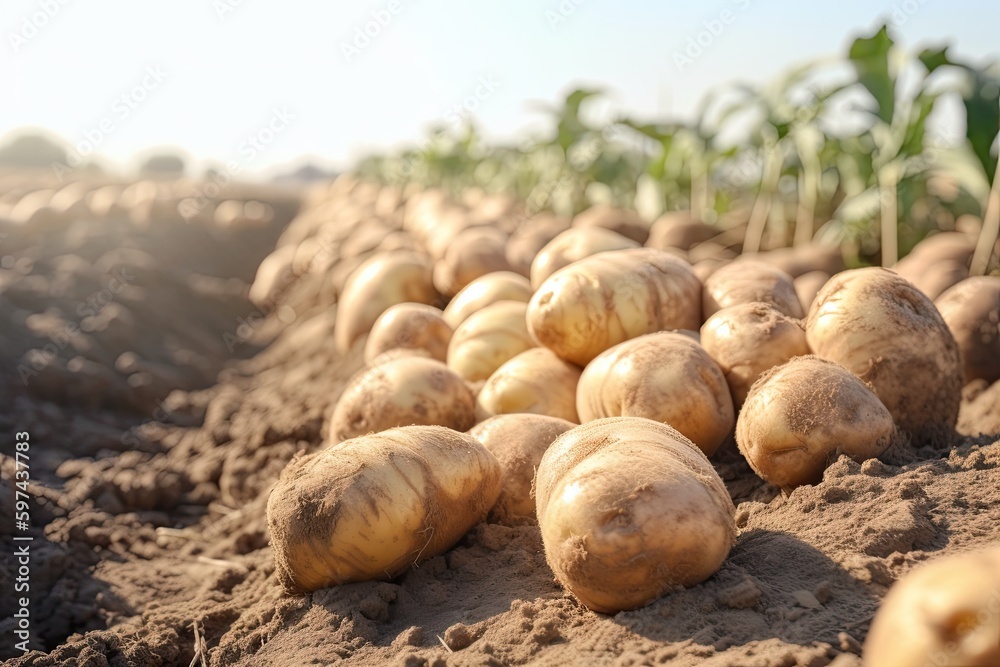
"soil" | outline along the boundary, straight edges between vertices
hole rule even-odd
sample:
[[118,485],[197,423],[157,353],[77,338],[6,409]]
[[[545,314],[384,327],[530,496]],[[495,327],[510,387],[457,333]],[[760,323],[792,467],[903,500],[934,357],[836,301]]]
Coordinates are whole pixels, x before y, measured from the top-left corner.
[[[674,592],[641,609],[609,616],[587,611],[559,586],[545,562],[538,527],[482,523],[446,554],[426,561],[392,581],[351,584],[296,597],[284,594],[277,582],[264,514],[268,490],[295,452],[317,450],[323,443],[323,426],[347,380],[362,367],[363,339],[344,357],[333,350],[336,285],[346,271],[340,263],[356,264],[375,244],[299,277],[240,339],[237,351],[219,344],[257,309],[245,297],[253,272],[267,250],[236,238],[227,242],[246,249],[238,266],[196,267],[148,245],[135,284],[146,296],[112,301],[128,312],[118,340],[106,328],[84,334],[98,354],[60,353],[52,383],[25,386],[15,371],[3,373],[0,441],[13,444],[15,431],[32,434],[31,583],[32,651],[24,655],[5,640],[0,653],[10,666],[234,665],[630,665],[859,666],[860,647],[880,601],[893,581],[927,559],[1000,541],[1000,384],[972,383],[965,389],[959,425],[962,436],[950,450],[896,451],[889,462],[838,459],[819,483],[784,495],[755,476],[729,440],[712,459],[737,504],[738,542],[720,571],[700,586]],[[36,240],[33,270],[4,285],[1,331],[5,368],[15,369],[26,350],[38,347],[35,313],[64,318],[96,288],[79,277],[93,274],[95,260],[119,246],[150,244],[149,231],[121,228],[76,260],[55,260],[69,252],[53,238]],[[129,351],[152,367],[157,361],[166,369],[141,401],[116,361]],[[5,607],[16,568],[7,548],[0,570]],[[4,446],[2,498],[12,498],[13,461]],[[0,536],[11,545],[11,502],[0,507]],[[4,611],[0,636],[12,638],[13,619]],[[197,288],[211,272],[228,287]],[[271,248],[286,221],[276,220],[265,245]],[[50,296],[65,271],[63,302]],[[179,228],[163,237],[182,247],[199,239],[178,241]],[[294,222],[284,236],[309,236]],[[341,248],[352,238],[349,231],[340,233]],[[69,362],[81,355],[93,365]]]

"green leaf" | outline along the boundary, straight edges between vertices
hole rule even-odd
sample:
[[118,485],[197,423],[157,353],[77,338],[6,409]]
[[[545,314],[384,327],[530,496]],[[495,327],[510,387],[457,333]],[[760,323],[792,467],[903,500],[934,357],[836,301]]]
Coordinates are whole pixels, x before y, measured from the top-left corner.
[[992,146],[1000,131],[1000,80],[981,70],[970,70],[973,79],[971,88],[962,96],[966,112],[966,136],[973,151],[981,164],[989,182],[993,181],[997,167],[997,159],[991,153]]
[[956,64],[949,59],[947,52],[949,46],[945,46],[938,49],[932,48],[924,48],[918,55],[918,60],[922,63],[929,73],[933,73],[937,69],[943,66]]
[[915,156],[921,154],[924,149],[924,141],[926,133],[926,122],[936,103],[938,95],[922,92],[913,103],[909,121],[906,127],[904,138],[901,144],[899,153],[908,156]]
[[895,106],[895,82],[890,74],[888,61],[889,53],[894,43],[888,34],[887,27],[883,25],[873,36],[857,38],[852,44],[849,51],[849,57],[857,73],[859,81],[872,96],[876,104],[876,116],[886,124],[891,124]]

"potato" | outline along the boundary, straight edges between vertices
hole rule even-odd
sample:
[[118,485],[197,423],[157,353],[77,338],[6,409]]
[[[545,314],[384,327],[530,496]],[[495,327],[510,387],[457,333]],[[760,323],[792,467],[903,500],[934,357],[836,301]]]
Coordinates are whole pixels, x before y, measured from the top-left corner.
[[373,359],[390,350],[422,350],[428,352],[427,356],[442,362],[446,362],[448,345],[454,330],[445,321],[441,310],[425,304],[404,303],[392,306],[383,313],[374,324],[365,345],[364,354],[365,363],[371,364]]
[[810,271],[799,276],[793,279],[793,284],[801,306],[804,313],[808,312],[815,298],[818,293],[830,278],[830,274],[823,271]]
[[810,354],[802,321],[786,316],[769,303],[748,303],[725,308],[712,315],[702,327],[700,341],[705,350],[723,371],[736,407],[742,406],[752,385],[762,373],[776,366],[783,364],[793,357]]
[[830,275],[836,274],[846,268],[843,255],[843,251],[840,245],[831,245],[820,243],[811,243],[803,246],[782,248],[745,256],[748,259],[754,259],[762,261],[783,271],[794,279],[812,271],[822,271]]
[[267,516],[279,584],[289,593],[303,594],[328,586],[359,581],[392,579],[420,561],[446,552],[471,528],[484,519],[500,493],[501,471],[496,458],[472,436],[436,426],[408,426],[356,438],[317,452],[292,459],[269,495]]
[[506,258],[505,250],[507,235],[492,227],[473,227],[463,231],[451,239],[443,258],[437,261],[434,268],[434,283],[439,292],[448,297],[454,296],[475,279],[495,271],[509,271],[511,267]]
[[791,277],[781,270],[757,260],[741,259],[718,269],[706,280],[703,293],[703,315],[707,318],[723,308],[745,303],[760,302],[771,303],[781,312],[793,318],[802,318],[804,314]]
[[968,383],[980,378],[991,384],[1000,379],[1000,276],[980,276],[966,279],[949,289],[936,300],[935,304],[957,342],[962,363],[964,382]]
[[512,301],[499,301],[484,308],[471,316],[456,329],[449,344],[447,359],[448,366],[463,379],[472,382],[488,379],[498,368],[518,354],[535,346],[526,326],[527,303]]
[[254,281],[249,290],[249,299],[254,305],[261,306],[274,303],[285,289],[297,279],[293,269],[293,259],[297,247],[293,245],[286,245],[276,249],[263,259],[258,267]]
[[461,431],[468,430],[475,422],[475,397],[460,377],[439,361],[419,356],[408,356],[388,360],[358,374],[349,384],[338,401],[331,416],[329,433],[332,440],[344,440],[368,433],[406,425],[441,425]]
[[677,586],[692,586],[705,580],[719,569],[735,541],[734,506],[722,481],[700,449],[671,427],[641,418],[628,417],[597,420],[565,432],[548,448],[538,468],[535,485],[537,512],[546,558],[557,578],[580,602],[595,611],[609,613],[641,607]]
[[601,228],[613,231],[642,245],[647,241],[650,231],[650,223],[644,220],[634,211],[626,209],[621,209],[608,204],[596,204],[576,215],[571,223],[574,228]]
[[701,322],[701,284],[687,263],[657,249],[637,248],[602,253],[583,259],[557,272],[544,282],[528,304],[528,327],[534,339],[566,360],[584,366],[606,349],[632,338],[657,331],[677,329],[699,329]]
[[501,491],[490,515],[490,519],[508,524],[527,519],[534,523],[536,519],[536,510],[532,487],[535,471],[548,447],[558,436],[577,425],[559,418],[536,414],[504,414],[489,418],[471,429],[468,434],[473,436],[498,459],[502,473]]
[[646,247],[662,249],[676,248],[686,251],[717,236],[721,230],[692,218],[689,211],[670,211],[662,215],[652,223],[648,239],[645,243]]
[[454,329],[461,325],[469,316],[498,301],[518,301],[526,303],[530,300],[533,291],[528,280],[519,274],[507,271],[491,272],[470,283],[454,297],[444,310],[444,319]]
[[432,265],[429,258],[421,254],[407,251],[378,253],[361,264],[348,278],[340,298],[334,337],[337,351],[344,355],[355,341],[368,333],[380,315],[393,305],[408,302],[431,304],[439,297],[432,283]]
[[623,416],[641,417],[668,424],[694,443],[707,455],[712,455],[731,432],[735,423],[734,405],[723,372],[703,348],[688,335],[677,332],[661,332],[638,337],[610,348],[594,359],[584,370],[577,388],[577,412],[582,424],[600,418]]
[[505,253],[512,270],[527,277],[530,273],[531,266],[534,259],[544,246],[554,239],[558,235],[571,227],[571,219],[546,212],[542,212],[525,221],[511,236],[506,246]]
[[859,462],[880,456],[893,442],[894,426],[891,414],[868,387],[846,369],[835,363],[811,355],[794,358],[787,363],[765,372],[752,387],[737,421],[736,438],[739,448],[757,475],[787,492],[804,484],[815,484],[821,481],[825,467],[843,453]]
[[1000,664],[1000,546],[995,545],[988,549],[937,558],[914,569],[893,585],[874,618],[864,645],[863,664],[867,667],[923,667],[931,665],[946,667],[994,667]]
[[582,372],[580,368],[559,358],[547,348],[532,348],[517,355],[498,368],[489,378],[477,396],[477,418],[481,420],[496,415],[511,413],[532,413],[556,417],[575,423],[579,423],[576,406],[577,386]]
[[840,364],[871,385],[876,394],[892,415],[897,426],[912,437],[917,444],[934,443],[950,438],[957,420],[962,389],[962,371],[956,341],[933,303],[914,286],[890,270],[872,267],[846,271],[832,277],[816,297],[806,321],[807,342],[816,355]]
[[579,260],[602,252],[640,247],[640,244],[615,232],[601,228],[590,228],[582,229],[574,228],[561,233],[541,249],[532,262],[530,273],[531,288],[537,290],[546,279],[560,269]]

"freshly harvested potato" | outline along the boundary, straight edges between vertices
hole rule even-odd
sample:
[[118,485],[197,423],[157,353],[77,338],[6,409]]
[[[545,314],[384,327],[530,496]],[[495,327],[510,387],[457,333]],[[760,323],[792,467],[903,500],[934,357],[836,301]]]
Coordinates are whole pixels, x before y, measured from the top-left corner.
[[671,427],[641,418],[628,417],[597,420],[565,432],[548,448],[539,465],[535,483],[537,512],[546,558],[557,578],[580,602],[595,611],[609,613],[641,607],[677,586],[692,586],[705,580],[719,569],[735,541],[734,507],[724,484],[701,450]]
[[874,393],[860,380],[840,365],[811,355],[794,358],[787,363],[765,372],[752,387],[737,421],[736,438],[739,448],[757,475],[787,492],[801,485],[819,483],[826,467],[842,453],[859,462],[880,456],[893,442],[894,428],[892,416]]
[[500,271],[487,274],[471,282],[454,297],[444,310],[443,319],[454,329],[463,323],[469,316],[498,301],[518,301],[526,303],[530,300],[533,291],[528,280],[524,276],[508,271]]
[[937,558],[913,570],[893,585],[874,618],[864,645],[864,667],[993,667],[1000,664],[1000,545],[988,549]]
[[793,318],[802,318],[804,314],[791,277],[779,269],[759,261],[747,259],[733,262],[716,270],[705,282],[703,294],[703,313],[706,318],[723,308],[745,303],[760,302],[771,303],[781,312]]
[[531,348],[517,355],[498,368],[489,378],[477,396],[477,418],[482,420],[492,416],[511,413],[532,413],[556,417],[575,423],[579,423],[576,406],[577,386],[582,372],[580,368],[559,358],[547,348]]
[[603,252],[640,247],[640,244],[613,231],[601,228],[573,228],[559,234],[539,251],[532,262],[530,273],[530,280],[532,288],[537,290],[546,279],[560,269],[581,259]]
[[573,228],[601,228],[613,231],[642,245],[647,241],[650,231],[650,223],[641,218],[634,210],[623,209],[607,204],[596,204],[576,215],[572,222]]
[[793,279],[812,271],[822,271],[830,275],[843,271],[846,267],[841,246],[821,243],[811,243],[803,246],[787,248],[781,248],[746,256],[769,264],[789,274]]
[[337,402],[330,421],[330,438],[336,441],[349,439],[368,433],[406,425],[440,425],[464,432],[475,423],[475,397],[462,379],[440,361],[418,356],[407,356],[389,360],[367,369],[353,379]]
[[522,352],[535,346],[535,342],[529,334],[526,323],[527,304],[515,301],[498,301],[475,313],[458,326],[450,341],[447,359],[448,366],[463,379],[472,382],[488,379],[500,366]]
[[249,298],[252,303],[258,306],[264,306],[275,302],[284,289],[294,282],[296,278],[293,268],[293,261],[297,246],[287,245],[276,249],[263,259],[258,267],[254,281],[249,290]]
[[735,405],[738,409],[745,401],[750,388],[763,372],[785,363],[791,358],[810,354],[802,321],[786,316],[769,303],[749,303],[724,308],[710,317],[702,327],[700,341],[705,350],[719,366],[725,375]]
[[810,271],[799,276],[793,279],[793,284],[804,314],[808,312],[815,298],[818,293],[830,278],[830,274],[823,271]]
[[505,414],[492,417],[478,424],[469,431],[469,435],[473,436],[498,459],[502,473],[501,491],[490,515],[491,519],[503,523],[509,523],[525,519],[536,520],[536,510],[532,487],[535,471],[548,447],[558,436],[577,425],[559,418],[542,415],[522,413],[524,414]]
[[433,275],[434,285],[440,293],[447,297],[452,297],[477,278],[495,271],[509,271],[511,267],[506,258],[505,250],[507,235],[493,227],[485,227],[480,226],[466,229],[450,240],[443,258],[436,262]]
[[671,211],[665,213],[652,223],[648,239],[645,243],[646,247],[662,249],[676,248],[686,251],[717,236],[721,230],[705,223],[693,219],[689,211]]
[[390,350],[419,350],[426,351],[429,357],[445,363],[447,357],[447,350],[453,331],[444,318],[441,310],[425,304],[405,303],[392,306],[377,319],[367,339],[364,351],[364,359],[367,364],[380,355]]
[[876,394],[892,415],[897,426],[919,443],[938,442],[951,436],[957,420],[961,397],[962,373],[958,345],[933,303],[914,286],[890,270],[871,267],[846,271],[832,277],[816,297],[806,321],[807,342],[816,355],[840,364],[871,385]]
[[678,329],[698,330],[701,323],[701,284],[687,263],[662,251],[645,247],[601,253],[581,260],[553,274],[533,296],[528,306],[528,325],[533,338],[565,360],[584,366],[606,349],[637,336],[658,331]]
[[731,432],[735,423],[734,405],[722,370],[702,347],[688,335],[677,332],[661,332],[641,336],[612,347],[598,356],[585,368],[577,387],[577,412],[582,423],[603,418],[621,416],[642,417],[667,424],[695,443],[706,455],[711,456]]
[[511,266],[512,270],[526,277],[530,275],[531,266],[534,259],[544,246],[554,239],[557,235],[570,228],[572,222],[569,218],[546,212],[542,212],[525,221],[511,236],[506,247],[506,256]]
[[369,332],[379,316],[392,305],[408,302],[431,304],[439,297],[432,280],[432,265],[429,258],[421,254],[407,251],[378,253],[362,263],[348,278],[340,298],[334,336],[337,351],[342,354],[347,353],[355,341]]
[[932,300],[935,300],[948,289],[969,276],[969,265],[975,249],[975,239],[961,232],[943,232],[929,236],[915,246],[911,252],[894,266],[893,270],[915,286]]
[[981,378],[991,384],[1000,379],[1000,276],[981,276],[966,279],[949,289],[936,300],[935,304],[956,340],[962,360],[964,383]]
[[303,594],[328,586],[367,580],[389,580],[421,561],[441,554],[453,546],[469,529],[486,518],[501,489],[501,469],[495,457],[472,436],[436,426],[408,426],[359,437],[311,454],[297,457],[287,466],[268,497],[267,516],[279,584],[289,593]]

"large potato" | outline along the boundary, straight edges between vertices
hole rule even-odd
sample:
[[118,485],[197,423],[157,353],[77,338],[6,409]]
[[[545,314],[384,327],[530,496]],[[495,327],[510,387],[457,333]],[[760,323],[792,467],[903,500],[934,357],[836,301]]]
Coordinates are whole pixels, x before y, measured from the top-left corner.
[[502,473],[501,492],[489,517],[503,523],[511,523],[517,520],[536,520],[536,508],[532,488],[535,472],[546,450],[558,436],[577,425],[559,418],[535,414],[504,414],[487,419],[471,429],[468,433],[481,442],[499,461]]
[[535,346],[534,341],[527,330],[526,319],[527,303],[512,301],[499,301],[488,306],[469,317],[455,331],[449,345],[447,363],[452,370],[464,379],[470,382],[486,380],[503,364],[520,353]]
[[386,310],[376,321],[366,341],[364,352],[365,362],[370,365],[373,359],[391,350],[416,350],[424,352],[431,358],[445,363],[447,356],[447,350],[453,331],[451,326],[445,321],[441,310],[425,304],[405,303],[395,305]]
[[795,357],[810,354],[802,321],[785,316],[770,303],[749,303],[724,308],[710,317],[702,327],[700,341],[705,350],[717,363],[725,375],[736,408],[742,406],[752,385],[762,373]]
[[559,234],[543,247],[536,255],[531,265],[530,280],[532,288],[537,290],[545,280],[561,268],[584,258],[603,252],[640,247],[640,244],[613,231],[601,228],[573,228]]
[[735,423],[734,405],[723,372],[705,350],[687,334],[675,332],[661,332],[638,337],[610,348],[597,357],[585,368],[577,387],[577,410],[581,423],[603,418],[622,416],[642,417],[667,424],[695,443],[707,455],[712,455],[731,432]]
[[357,339],[368,333],[380,315],[391,306],[399,303],[410,302],[430,304],[438,298],[432,279],[432,265],[430,259],[422,254],[405,251],[378,253],[364,262],[351,274],[345,285],[339,301],[334,337],[337,350],[342,354],[346,353]]
[[962,371],[955,339],[932,302],[914,286],[890,270],[873,267],[846,271],[832,277],[816,297],[806,322],[807,341],[814,354],[840,364],[868,383],[892,415],[896,425],[919,443],[949,438],[957,421],[962,387]]
[[278,580],[287,593],[302,594],[328,586],[373,579],[389,580],[420,561],[443,553],[486,516],[500,493],[501,475],[498,461],[474,437],[442,427],[409,426],[360,437],[291,461],[268,497],[267,515]]
[[791,277],[781,270],[759,261],[747,259],[733,262],[714,271],[705,283],[703,294],[703,313],[706,318],[723,308],[745,303],[760,302],[773,304],[779,311],[793,318],[802,318],[804,314]]
[[764,373],[752,387],[737,421],[736,438],[740,450],[758,475],[787,492],[800,485],[819,483],[827,465],[843,453],[859,462],[880,456],[892,442],[894,433],[893,417],[869,388],[845,368],[814,356],[801,356]]
[[553,274],[532,297],[528,307],[528,325],[532,335],[538,342],[566,360],[584,366],[606,349],[637,336],[658,331],[678,329],[697,330],[701,324],[701,284],[687,263],[662,251],[644,248],[605,252],[583,259]]
[[446,322],[454,329],[463,323],[469,316],[498,301],[520,301],[526,303],[530,300],[533,291],[528,280],[519,274],[507,271],[500,271],[484,275],[470,283],[457,294],[445,308],[443,316]]
[[477,396],[477,419],[484,419],[496,415],[511,413],[532,413],[556,417],[575,423],[579,423],[576,406],[577,386],[582,372],[580,368],[559,358],[547,348],[532,348],[517,355],[498,368],[489,378]]
[[734,506],[721,479],[700,449],[671,427],[645,419],[628,417],[597,420],[565,432],[548,448],[538,468],[535,482],[537,511],[547,561],[561,583],[583,604],[598,612],[612,613],[643,606],[677,586],[693,586],[717,572],[735,541]]
[[642,245],[647,241],[650,231],[650,223],[645,220],[633,210],[623,209],[607,204],[596,204],[574,216],[572,223],[574,228],[591,229],[595,228],[611,230]]
[[441,425],[461,431],[468,430],[475,422],[475,396],[460,377],[439,361],[419,356],[405,356],[389,360],[367,369],[352,380],[339,399],[332,414],[329,433],[332,440],[344,440],[368,433],[406,425]]
[[992,384],[1000,379],[1000,276],[980,276],[966,279],[949,289],[936,300],[935,304],[956,340],[962,361],[964,381],[968,382],[980,378]]
[[445,296],[450,297],[455,295],[475,279],[494,271],[509,271],[511,267],[506,258],[505,250],[507,235],[493,227],[472,227],[463,231],[450,240],[443,258],[436,262],[433,275],[434,284],[438,291]]
[[907,574],[891,588],[874,619],[864,645],[864,667],[995,667],[1000,664],[1000,545],[988,549],[937,558]]

